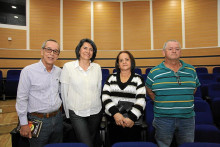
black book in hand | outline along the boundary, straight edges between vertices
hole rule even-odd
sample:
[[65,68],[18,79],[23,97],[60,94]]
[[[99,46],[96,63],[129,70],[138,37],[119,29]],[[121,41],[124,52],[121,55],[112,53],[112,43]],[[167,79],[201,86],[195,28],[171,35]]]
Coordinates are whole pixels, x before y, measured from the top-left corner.
[[[28,121],[28,124],[31,130],[32,137],[38,137],[42,126],[42,121],[38,120],[31,120],[33,121]],[[18,130],[20,131],[20,127],[21,128],[19,124]]]

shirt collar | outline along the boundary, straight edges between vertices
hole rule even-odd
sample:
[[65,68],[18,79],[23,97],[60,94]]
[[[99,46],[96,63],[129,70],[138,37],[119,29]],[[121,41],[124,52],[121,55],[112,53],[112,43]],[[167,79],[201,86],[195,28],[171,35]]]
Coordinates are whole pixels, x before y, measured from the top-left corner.
[[[47,71],[46,67],[45,66],[42,61],[41,59],[39,62],[40,67],[45,71]],[[51,72],[54,70],[55,70],[55,66],[53,65]]]
[[[79,66],[79,60],[76,60],[74,65],[74,69],[75,68],[83,69]],[[88,70],[94,66],[94,65],[90,60],[90,67],[89,65]]]
[[[166,61],[163,61],[159,66],[159,68],[167,68],[164,63]],[[179,60],[182,65],[181,69],[182,68],[183,68],[187,66],[187,64],[181,60]]]

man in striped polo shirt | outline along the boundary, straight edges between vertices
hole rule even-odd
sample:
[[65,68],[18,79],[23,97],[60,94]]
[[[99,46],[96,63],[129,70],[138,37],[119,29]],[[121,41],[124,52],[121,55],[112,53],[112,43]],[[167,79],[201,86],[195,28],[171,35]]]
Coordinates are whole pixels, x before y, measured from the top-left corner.
[[174,134],[178,145],[182,144],[186,142],[194,142],[195,117],[194,106],[194,94],[197,88],[200,84],[194,67],[186,63],[179,59],[181,55],[181,47],[179,42],[175,40],[168,40],[164,45],[163,50],[163,54],[165,59],[162,63],[155,67],[151,70],[147,77],[146,84],[147,93],[154,102],[154,116],[153,125],[155,128],[155,138],[159,147],[169,147],[172,141]]

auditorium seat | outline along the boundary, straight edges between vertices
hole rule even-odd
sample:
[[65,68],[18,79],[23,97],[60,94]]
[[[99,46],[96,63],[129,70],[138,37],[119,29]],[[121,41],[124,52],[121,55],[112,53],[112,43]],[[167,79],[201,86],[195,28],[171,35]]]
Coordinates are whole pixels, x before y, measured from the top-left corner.
[[216,143],[211,143],[199,142],[195,142],[193,143],[185,143],[179,146],[180,147],[220,147],[220,144]]
[[208,74],[208,69],[205,67],[199,67],[195,68],[195,69],[197,73],[197,74],[201,74],[205,73]]
[[147,74],[142,74],[142,78],[143,78],[145,84],[147,78]]
[[43,147],[88,147],[86,144],[82,143],[54,143],[52,144],[48,144]]
[[102,70],[102,87],[103,87],[109,75],[110,74],[109,69],[105,69],[104,68],[100,69]]
[[[134,72],[140,75],[142,75],[142,72],[140,68],[136,68],[135,67]],[[113,69],[113,73],[117,72],[117,70],[115,69]]]
[[214,121],[217,127],[220,129],[220,99],[213,99],[211,103],[212,110]]
[[210,95],[208,95],[211,101],[214,99],[220,99],[220,83],[218,82],[212,82],[214,83],[210,83],[208,87],[208,94]]
[[194,97],[198,97],[202,98],[202,94],[201,87],[200,85],[198,88],[197,86],[197,89],[194,95]]
[[157,147],[157,145],[151,142],[120,142],[113,144],[113,146],[111,147]]
[[198,74],[198,78],[201,84],[202,97],[205,99],[209,94],[208,91],[209,84],[214,83],[212,82],[216,82],[216,80],[213,74],[208,74],[202,73],[204,74]]
[[140,75],[142,75],[142,72],[140,68],[136,68],[135,67],[134,72]]
[[213,74],[220,74],[220,67],[214,67],[213,70]]
[[148,68],[145,70],[145,74],[147,74],[148,76],[148,74],[152,68]]
[[17,89],[20,75],[21,70],[8,70],[5,84],[5,92],[6,98],[9,97],[14,97],[12,98],[16,97],[17,93]]
[[195,142],[211,142],[220,143],[220,131],[214,124],[211,110],[209,104],[205,101],[194,101],[195,105],[194,104],[194,109],[196,114],[195,119]]
[[103,75],[109,75],[110,71],[109,73],[109,69],[101,68],[102,74]]
[[152,123],[154,118],[153,103],[154,103],[153,101],[149,99],[146,104],[145,111],[145,119],[147,126],[147,140],[151,142],[155,142],[154,135],[155,131],[153,126]]
[[[102,127],[101,134],[102,140],[105,147],[109,147],[113,145],[114,143],[119,142],[127,142],[142,141],[146,141],[147,137],[146,136],[146,132],[147,126],[144,120],[143,121],[144,117],[142,117],[139,119],[140,121],[135,122],[134,126],[131,128],[124,127],[126,128],[124,128],[121,126],[116,125],[115,122],[114,118],[111,117],[106,114],[104,114],[104,127]],[[103,119],[102,120],[103,122]]]
[[214,67],[213,70],[213,74],[217,82],[220,82],[220,67]]

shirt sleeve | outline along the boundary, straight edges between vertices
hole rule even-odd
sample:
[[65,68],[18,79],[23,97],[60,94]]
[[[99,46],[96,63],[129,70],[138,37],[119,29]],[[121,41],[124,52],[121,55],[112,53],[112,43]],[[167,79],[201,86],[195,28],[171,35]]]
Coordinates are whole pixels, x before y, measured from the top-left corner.
[[199,81],[198,76],[196,72],[193,73],[195,74],[194,77],[195,75],[196,87],[199,87],[201,85]]
[[150,71],[147,77],[146,83],[145,83],[148,88],[152,89],[152,85],[154,81],[153,80],[153,76],[151,72]]
[[18,86],[16,102],[16,109],[19,119],[21,125],[25,125],[28,124],[27,115],[28,104],[29,96],[29,92],[31,84],[30,79],[28,75],[28,71],[27,69],[23,69],[21,72]]
[[69,118],[69,111],[67,101],[68,93],[69,85],[65,83],[61,83],[61,94],[64,110],[67,118]]
[[63,83],[69,84],[69,76],[68,65],[66,64],[64,64],[61,74],[60,78],[60,82]]
[[112,101],[111,96],[111,86],[110,88],[111,78],[113,76],[109,76],[109,78],[107,79],[105,84],[104,85],[102,93],[102,101],[105,108],[106,115],[107,114],[111,116],[114,116],[115,114],[119,112],[119,111],[114,102]]
[[99,94],[98,92],[99,97],[101,97],[102,85],[102,73],[100,65],[98,69],[99,70],[98,73],[99,74],[98,78],[99,76],[98,81],[98,90]]
[[136,102],[134,104],[133,108],[131,110],[131,114],[130,112],[129,118],[134,121],[138,120],[141,115],[143,114],[146,104],[145,97],[146,99],[146,90],[145,86],[144,81],[141,77],[137,77],[137,81],[136,96]]

